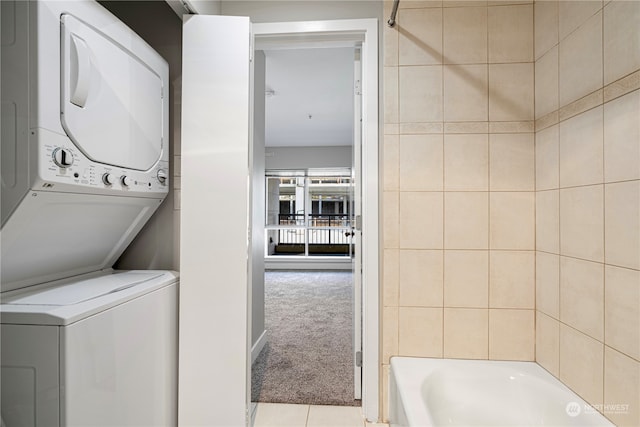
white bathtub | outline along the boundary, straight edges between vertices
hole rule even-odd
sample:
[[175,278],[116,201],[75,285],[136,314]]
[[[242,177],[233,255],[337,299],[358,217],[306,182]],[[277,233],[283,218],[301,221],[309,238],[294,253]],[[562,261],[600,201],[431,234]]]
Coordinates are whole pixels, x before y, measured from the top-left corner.
[[614,425],[549,373],[534,362],[515,362],[394,357],[391,361],[391,372],[389,398],[389,416],[392,426],[426,427],[431,426],[611,426]]

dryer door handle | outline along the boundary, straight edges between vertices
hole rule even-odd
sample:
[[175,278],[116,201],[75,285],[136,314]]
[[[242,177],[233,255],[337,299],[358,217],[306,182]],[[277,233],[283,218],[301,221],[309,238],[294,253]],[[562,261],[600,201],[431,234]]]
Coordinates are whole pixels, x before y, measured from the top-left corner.
[[71,46],[70,59],[71,65],[70,72],[70,102],[80,107],[84,108],[88,96],[91,73],[91,67],[90,52],[85,40],[74,34],[70,34]]

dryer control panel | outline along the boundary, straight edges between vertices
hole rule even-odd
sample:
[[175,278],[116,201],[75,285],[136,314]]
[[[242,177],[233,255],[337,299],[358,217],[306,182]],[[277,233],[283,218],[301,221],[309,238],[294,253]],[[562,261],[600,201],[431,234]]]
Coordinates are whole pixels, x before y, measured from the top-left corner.
[[35,137],[38,141],[40,158],[38,163],[39,175],[33,190],[66,191],[100,193],[104,192],[126,196],[164,197],[168,191],[170,183],[168,160],[159,160],[150,170],[142,171],[98,163],[87,158],[68,138],[43,129],[31,130],[31,137]]

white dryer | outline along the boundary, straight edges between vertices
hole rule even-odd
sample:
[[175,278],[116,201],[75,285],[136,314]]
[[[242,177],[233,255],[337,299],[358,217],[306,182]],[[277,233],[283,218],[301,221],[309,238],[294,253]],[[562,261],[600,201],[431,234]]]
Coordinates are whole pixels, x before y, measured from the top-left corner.
[[53,1],[2,0],[1,96],[2,100],[2,200],[1,209],[2,231],[2,251],[1,292],[111,267],[163,200],[168,192],[168,66],[164,59],[131,30],[96,2],[91,0]]
[[169,189],[168,98],[168,64],[144,41],[94,0],[52,1],[1,0],[1,167],[2,185],[0,257],[0,289],[2,418],[7,427],[38,426],[77,426],[174,425],[177,421],[177,343],[176,338],[177,274],[165,271],[114,272],[111,267],[165,198]]

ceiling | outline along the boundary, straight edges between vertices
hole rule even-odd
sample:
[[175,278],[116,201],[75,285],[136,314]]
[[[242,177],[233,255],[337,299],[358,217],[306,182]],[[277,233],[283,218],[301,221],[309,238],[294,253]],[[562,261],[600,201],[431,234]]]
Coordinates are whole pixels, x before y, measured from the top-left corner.
[[266,50],[266,146],[335,146],[352,145],[353,131],[353,100],[354,48],[313,48],[301,49]]

